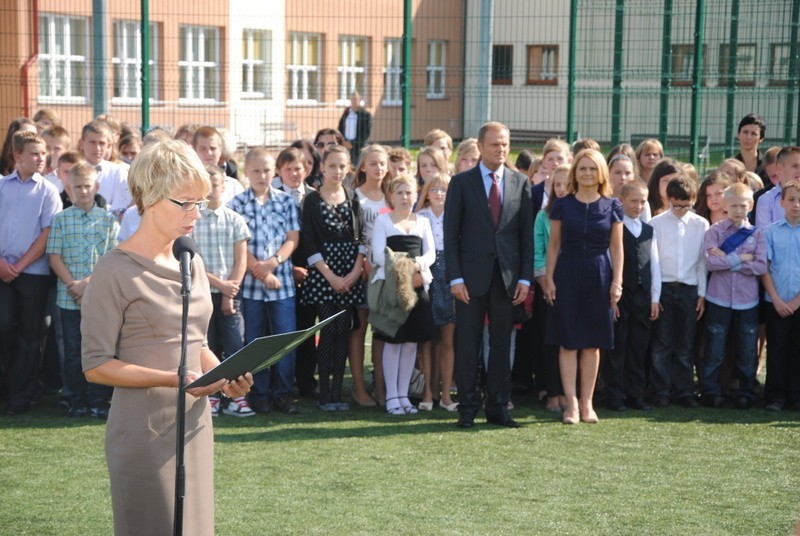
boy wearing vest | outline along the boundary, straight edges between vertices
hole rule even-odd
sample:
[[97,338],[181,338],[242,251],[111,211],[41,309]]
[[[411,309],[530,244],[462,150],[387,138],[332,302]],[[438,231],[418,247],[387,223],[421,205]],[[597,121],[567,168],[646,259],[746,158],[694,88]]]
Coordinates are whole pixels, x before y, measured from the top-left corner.
[[631,181],[621,189],[620,198],[624,209],[623,244],[625,261],[623,266],[622,297],[615,309],[616,318],[614,348],[608,352],[603,364],[603,376],[606,387],[607,403],[611,410],[623,411],[630,407],[648,412],[651,408],[644,398],[646,352],[651,330],[651,322],[658,318],[661,287],[661,277],[656,240],[652,227],[639,219],[647,203],[648,189],[641,181]]

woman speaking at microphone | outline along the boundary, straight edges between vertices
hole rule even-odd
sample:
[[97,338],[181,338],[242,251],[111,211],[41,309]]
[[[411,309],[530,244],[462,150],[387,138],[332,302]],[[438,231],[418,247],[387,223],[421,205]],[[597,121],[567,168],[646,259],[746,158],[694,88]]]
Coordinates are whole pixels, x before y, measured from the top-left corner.
[[[129,187],[141,218],[140,227],[131,237],[99,259],[82,302],[82,362],[87,381],[115,387],[106,430],[106,455],[110,476],[115,535],[171,534],[174,514],[178,366],[180,361],[182,310],[180,266],[172,251],[174,239],[191,232],[212,185],[195,151],[181,141],[167,140],[144,147],[130,169]],[[186,416],[184,534],[214,535],[213,466],[213,429],[207,396],[219,390],[231,398],[242,396],[251,389],[252,377],[248,374],[233,381],[223,381],[187,391]],[[187,340],[187,385],[219,363],[207,346],[206,333],[212,310],[208,281],[199,255],[192,260],[192,290],[190,295]]]

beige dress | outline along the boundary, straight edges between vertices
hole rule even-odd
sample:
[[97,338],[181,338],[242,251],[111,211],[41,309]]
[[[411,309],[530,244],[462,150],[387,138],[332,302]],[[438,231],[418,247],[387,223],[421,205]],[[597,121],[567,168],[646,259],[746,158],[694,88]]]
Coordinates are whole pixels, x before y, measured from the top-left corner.
[[[125,362],[162,370],[176,371],[180,360],[182,303],[180,273],[140,256],[117,248],[109,252],[98,261],[82,302],[82,362],[84,371],[101,365],[116,357]],[[105,447],[110,477],[115,535],[171,535],[173,527],[177,391],[173,388],[134,389],[116,387],[114,391],[107,425]],[[214,535],[213,471],[213,433],[209,405],[206,397],[198,398],[186,395],[186,445],[185,449],[186,489],[184,507],[184,533],[188,535]],[[212,311],[208,282],[200,256],[195,256],[192,264],[193,288],[190,295],[187,361],[190,370],[200,371],[200,355]]]

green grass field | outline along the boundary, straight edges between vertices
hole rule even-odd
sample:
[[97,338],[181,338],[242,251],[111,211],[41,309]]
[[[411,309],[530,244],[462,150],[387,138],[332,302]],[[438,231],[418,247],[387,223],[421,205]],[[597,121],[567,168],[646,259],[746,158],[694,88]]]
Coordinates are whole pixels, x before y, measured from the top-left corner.
[[[513,414],[524,426],[515,431],[482,424],[467,432],[455,428],[453,415],[440,410],[408,418],[388,416],[376,409],[355,409],[346,414],[326,414],[303,401],[300,416],[268,415],[244,419],[222,416],[215,420],[217,533],[223,535],[312,534],[600,534],[618,535],[669,534],[789,534],[800,510],[800,417],[799,413],[669,408],[646,413],[631,411],[621,414],[600,411],[600,424],[565,426],[531,399],[518,398]],[[0,535],[102,535],[111,533],[110,497],[103,448],[104,424],[90,419],[67,419],[44,398],[37,409],[15,418],[0,417]]]

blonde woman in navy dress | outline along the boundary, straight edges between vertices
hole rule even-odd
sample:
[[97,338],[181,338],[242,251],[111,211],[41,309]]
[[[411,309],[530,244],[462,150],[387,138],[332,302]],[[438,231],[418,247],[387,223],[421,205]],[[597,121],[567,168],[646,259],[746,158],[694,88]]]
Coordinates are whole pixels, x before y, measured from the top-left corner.
[[[575,424],[579,421],[594,423],[598,421],[592,401],[600,360],[600,349],[613,349],[613,307],[621,298],[623,258],[622,232],[623,210],[619,200],[611,198],[608,167],[602,154],[594,150],[588,149],[578,153],[569,174],[567,196],[555,200],[550,212],[551,232],[547,251],[544,297],[554,307],[547,318],[547,343],[559,346],[559,362],[562,384],[567,404],[563,417],[564,424]],[[578,368],[580,368],[580,403],[578,399]]]

